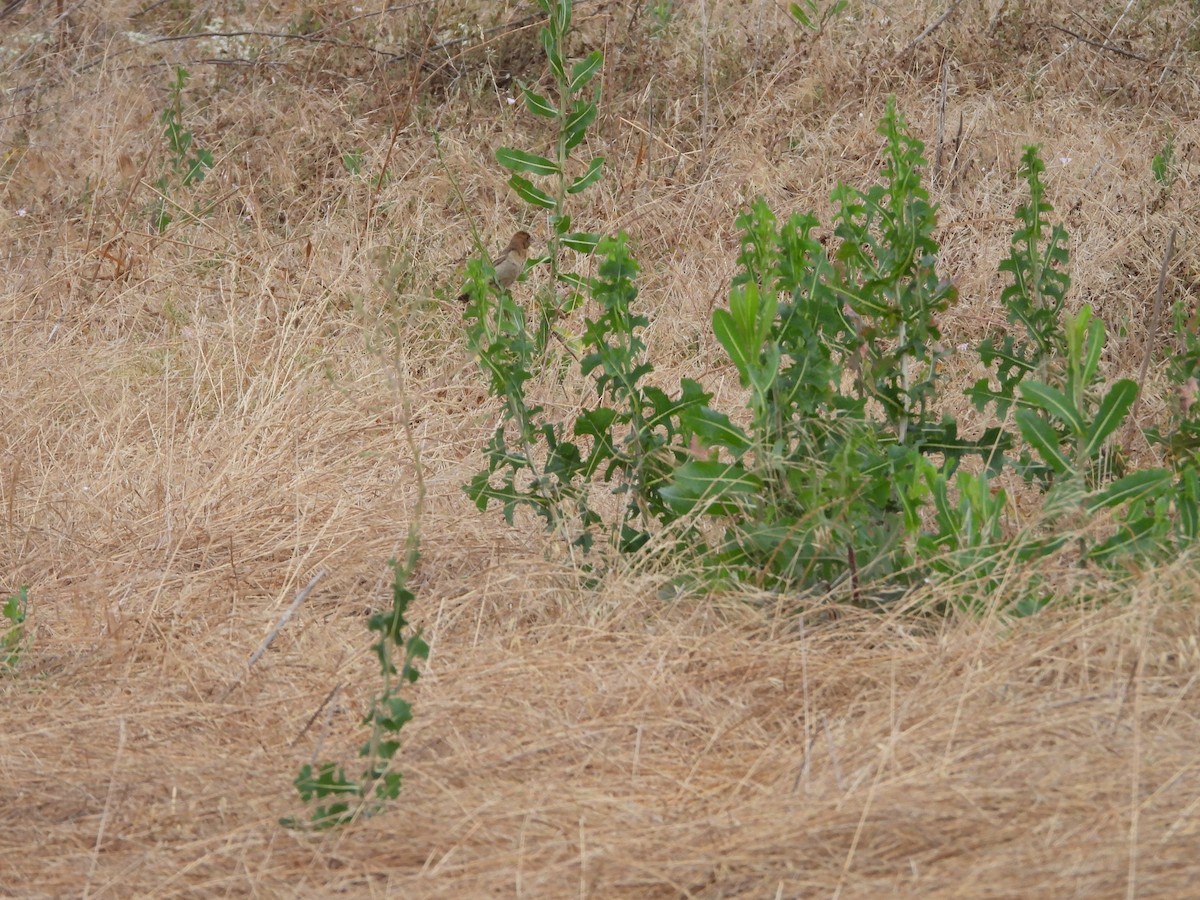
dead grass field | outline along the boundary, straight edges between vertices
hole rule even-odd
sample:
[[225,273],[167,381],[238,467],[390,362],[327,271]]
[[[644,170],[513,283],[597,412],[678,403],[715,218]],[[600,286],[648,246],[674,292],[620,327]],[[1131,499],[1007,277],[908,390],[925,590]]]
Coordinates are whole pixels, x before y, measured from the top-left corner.
[[[462,492],[497,416],[464,348],[458,309],[435,296],[473,250],[452,173],[482,234],[499,247],[515,227],[547,228],[507,191],[494,148],[545,146],[545,126],[507,103],[513,75],[536,81],[543,71],[530,2],[423,2],[396,6],[102,2],[68,5],[68,24],[55,24],[56,4],[30,0],[0,22],[0,593],[30,586],[32,642],[16,671],[0,676],[0,895],[16,897],[327,896],[451,897],[1193,897],[1200,893],[1200,618],[1194,567],[1184,563],[1113,585],[1107,604],[1068,604],[1027,620],[960,615],[937,621],[906,609],[801,617],[778,615],[776,598],[657,598],[671,573],[632,566],[587,590],[540,529],[477,513]],[[735,215],[760,192],[782,213],[814,209],[826,222],[835,182],[869,183],[878,167],[877,123],[888,93],[935,155],[943,64],[947,95],[942,168],[930,191],[940,207],[943,266],[961,292],[943,327],[953,344],[972,344],[1003,322],[998,271],[1023,191],[1014,174],[1024,144],[1042,144],[1051,198],[1072,236],[1072,307],[1090,301],[1115,331],[1104,365],[1112,377],[1137,375],[1158,266],[1171,228],[1179,227],[1169,299],[1197,290],[1199,7],[1186,1],[967,0],[914,46],[948,0],[857,0],[816,40],[797,29],[774,0],[682,0],[659,35],[648,1],[578,2],[578,50],[605,50],[604,101],[591,140],[609,173],[574,209],[577,227],[631,235],[658,379],[698,378],[722,400],[738,389],[707,325],[735,267]],[[365,616],[390,602],[388,566],[417,510],[416,466],[400,425],[408,407],[427,489],[413,615],[433,646],[398,759],[406,788],[390,811],[334,834],[292,834],[276,821],[301,810],[290,780],[315,755],[353,760],[375,680]],[[182,120],[216,161],[203,185],[170,193],[182,207],[164,238],[146,232],[156,182],[168,160],[160,121],[174,64],[190,70]],[[300,588],[319,570],[326,575],[257,665],[245,663]],[[1151,178],[1151,159],[1173,134],[1181,175],[1168,194]],[[1140,415],[1143,426],[1166,415],[1170,388],[1154,365]],[[501,27],[467,46],[449,43],[461,21]],[[546,403],[571,404],[581,385],[543,385]]]

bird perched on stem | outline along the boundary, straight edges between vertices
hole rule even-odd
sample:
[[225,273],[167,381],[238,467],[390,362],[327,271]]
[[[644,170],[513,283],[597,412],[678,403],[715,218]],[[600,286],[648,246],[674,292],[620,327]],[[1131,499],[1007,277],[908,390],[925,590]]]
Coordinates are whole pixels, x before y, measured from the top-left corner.
[[[494,271],[494,279],[501,289],[509,288],[522,271],[527,258],[532,236],[527,232],[522,230],[516,232],[505,249],[492,260],[492,264]],[[469,294],[465,292],[458,296],[457,301],[466,302],[469,298]]]

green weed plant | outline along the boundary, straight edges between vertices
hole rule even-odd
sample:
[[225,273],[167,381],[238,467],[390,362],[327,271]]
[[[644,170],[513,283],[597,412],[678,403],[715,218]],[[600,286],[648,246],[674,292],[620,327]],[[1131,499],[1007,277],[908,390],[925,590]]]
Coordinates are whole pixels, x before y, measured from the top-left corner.
[[28,610],[28,588],[22,585],[0,608],[0,614],[6,623],[3,632],[0,636],[0,672],[15,670],[28,644],[28,635],[26,625]]
[[[933,578],[959,580],[986,594],[997,587],[1005,559],[1035,560],[1077,542],[1085,561],[1112,566],[1179,553],[1196,538],[1196,467],[1127,470],[1111,439],[1127,418],[1138,391],[1130,378],[1107,383],[1100,367],[1107,331],[1088,306],[1068,315],[1069,236],[1051,217],[1038,148],[1026,148],[1019,171],[1030,199],[1018,209],[1010,253],[999,267],[1008,280],[1000,298],[1015,331],[984,340],[975,351],[988,374],[965,391],[968,398],[999,422],[968,438],[951,416],[939,374],[946,354],[938,319],[957,300],[953,280],[940,271],[936,211],[923,184],[924,150],[890,100],[879,127],[885,162],[880,183],[864,188],[838,185],[830,249],[815,238],[821,223],[810,213],[782,221],[759,199],[736,221],[743,240],[727,306],[713,312],[712,331],[745,388],[748,416],[715,407],[699,383],[684,379],[673,392],[648,384],[654,369],[642,334],[649,321],[637,308],[637,266],[623,233],[610,238],[571,232],[567,202],[601,177],[602,159],[588,159],[573,180],[565,174],[595,115],[599,97],[577,97],[603,64],[597,52],[571,64],[562,55],[572,7],[568,0],[539,0],[549,19],[541,37],[557,96],[553,102],[522,87],[528,110],[559,123],[554,155],[505,148],[496,154],[519,198],[549,214],[554,235],[545,263],[566,293],[538,297],[539,327],[529,328],[523,307],[488,284],[486,264],[474,264],[467,337],[505,413],[484,452],[487,465],[465,488],[481,510],[496,502],[509,523],[526,507],[584,552],[601,542],[625,554],[637,552],[659,534],[711,583],[749,583],[781,590],[845,591],[859,600],[872,582],[890,596]],[[586,302],[578,372],[594,388],[594,399],[571,418],[555,419],[528,400],[529,385],[545,373],[548,325]],[[1014,472],[1042,496],[1043,514],[1032,527],[1017,528],[1008,521],[1009,498],[997,479]],[[586,280],[555,262],[564,246],[597,253],[599,274]],[[627,498],[618,517],[605,519],[593,492],[606,489]],[[1177,445],[1191,440],[1198,428],[1172,436]]]
[[307,821],[294,817],[282,819],[280,824],[293,829],[310,827],[320,830],[343,826],[364,815],[374,815],[399,796],[403,774],[392,767],[392,761],[400,747],[400,732],[412,718],[412,707],[400,691],[419,680],[418,660],[427,659],[429,647],[419,633],[408,634],[407,610],[414,597],[406,583],[418,560],[415,545],[410,544],[410,553],[403,564],[393,560],[393,600],[391,609],[371,615],[368,627],[378,638],[371,647],[378,661],[383,684],[364,720],[371,730],[368,740],[361,746],[359,754],[365,761],[357,777],[349,777],[341,764],[329,761],[303,765],[294,782],[301,800],[312,807]]
[[189,189],[203,181],[214,160],[211,150],[197,146],[193,132],[186,127],[184,121],[183,92],[190,74],[183,66],[176,66],[174,80],[168,84],[168,100],[160,116],[168,154],[168,165],[155,184],[159,195],[151,219],[151,227],[156,233],[163,234],[174,219],[168,209],[174,207],[171,197],[172,192]]

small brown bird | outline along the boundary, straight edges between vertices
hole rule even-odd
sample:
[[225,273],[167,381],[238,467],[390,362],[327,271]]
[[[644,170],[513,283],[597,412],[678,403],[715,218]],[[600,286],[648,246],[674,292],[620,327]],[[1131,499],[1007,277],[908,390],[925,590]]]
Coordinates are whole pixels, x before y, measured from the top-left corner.
[[[508,289],[523,270],[531,242],[531,236],[527,231],[523,230],[516,232],[505,249],[491,261],[495,274],[495,281],[501,289]],[[466,302],[469,298],[468,293],[463,293],[457,298],[459,302]]]

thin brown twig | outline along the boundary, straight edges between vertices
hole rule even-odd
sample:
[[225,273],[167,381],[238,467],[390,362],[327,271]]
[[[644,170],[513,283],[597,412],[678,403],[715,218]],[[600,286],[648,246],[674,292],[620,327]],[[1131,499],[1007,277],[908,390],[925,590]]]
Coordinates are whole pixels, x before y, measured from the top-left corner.
[[1148,64],[1153,62],[1151,59],[1104,42],[1091,39],[1071,30],[1053,23],[1046,23],[1048,27],[1067,35],[1081,42],[1105,51]]
[[932,23],[896,55],[897,60],[910,52],[945,22],[949,17],[958,7],[963,0],[955,0],[948,9],[937,19]]
[[941,68],[938,110],[937,133],[937,144],[933,172],[933,180],[940,188],[942,185],[942,174],[945,128],[945,113],[947,96],[948,62],[944,53]]
[[289,746],[294,747],[297,742],[306,734],[315,722],[317,718],[342,687],[343,683],[339,682],[329,691],[305,725],[295,737]]
[[217,32],[201,32],[177,35],[169,35],[155,38],[145,43],[151,45],[214,38],[258,37],[286,41],[295,41],[336,46],[340,48],[365,51],[391,60],[397,58],[398,54],[367,45],[314,35],[298,34],[253,30]]
[[370,231],[370,227],[378,201],[379,194],[383,186],[390,163],[401,132],[407,123],[416,97],[423,84],[417,82],[430,48],[432,37],[436,30],[441,5],[439,4],[427,29],[418,62],[412,67],[408,93],[403,111],[395,115],[395,119],[387,150],[378,177],[373,185],[360,238],[360,243],[365,240]]
[[117,746],[111,771],[105,803],[93,848],[83,896],[88,896],[92,880],[94,879],[104,843],[107,827],[111,819],[118,783],[117,773],[125,750],[127,739],[126,717],[122,715],[118,719],[118,735]]
[[1161,319],[1165,289],[1165,284],[1177,231],[1177,227],[1170,232],[1160,269],[1151,316],[1150,330],[1147,337],[1145,350],[1138,377],[1138,391],[1130,417],[1131,425],[1135,424],[1143,393],[1149,365]]
[[269,647],[283,627],[325,574],[325,570],[319,570],[299,593],[248,660],[247,665],[248,669],[253,666]]
[[[534,23],[545,19],[545,15],[540,9],[533,13],[480,31],[479,35],[483,38],[489,38],[493,36],[503,36],[508,33],[520,30]],[[464,37],[456,37],[441,43],[431,46],[428,51],[435,53],[452,47],[470,44],[470,38]],[[576,11],[589,3],[600,3],[604,0],[580,0],[573,5]],[[487,41],[477,45],[471,44],[471,48],[477,48]]]

